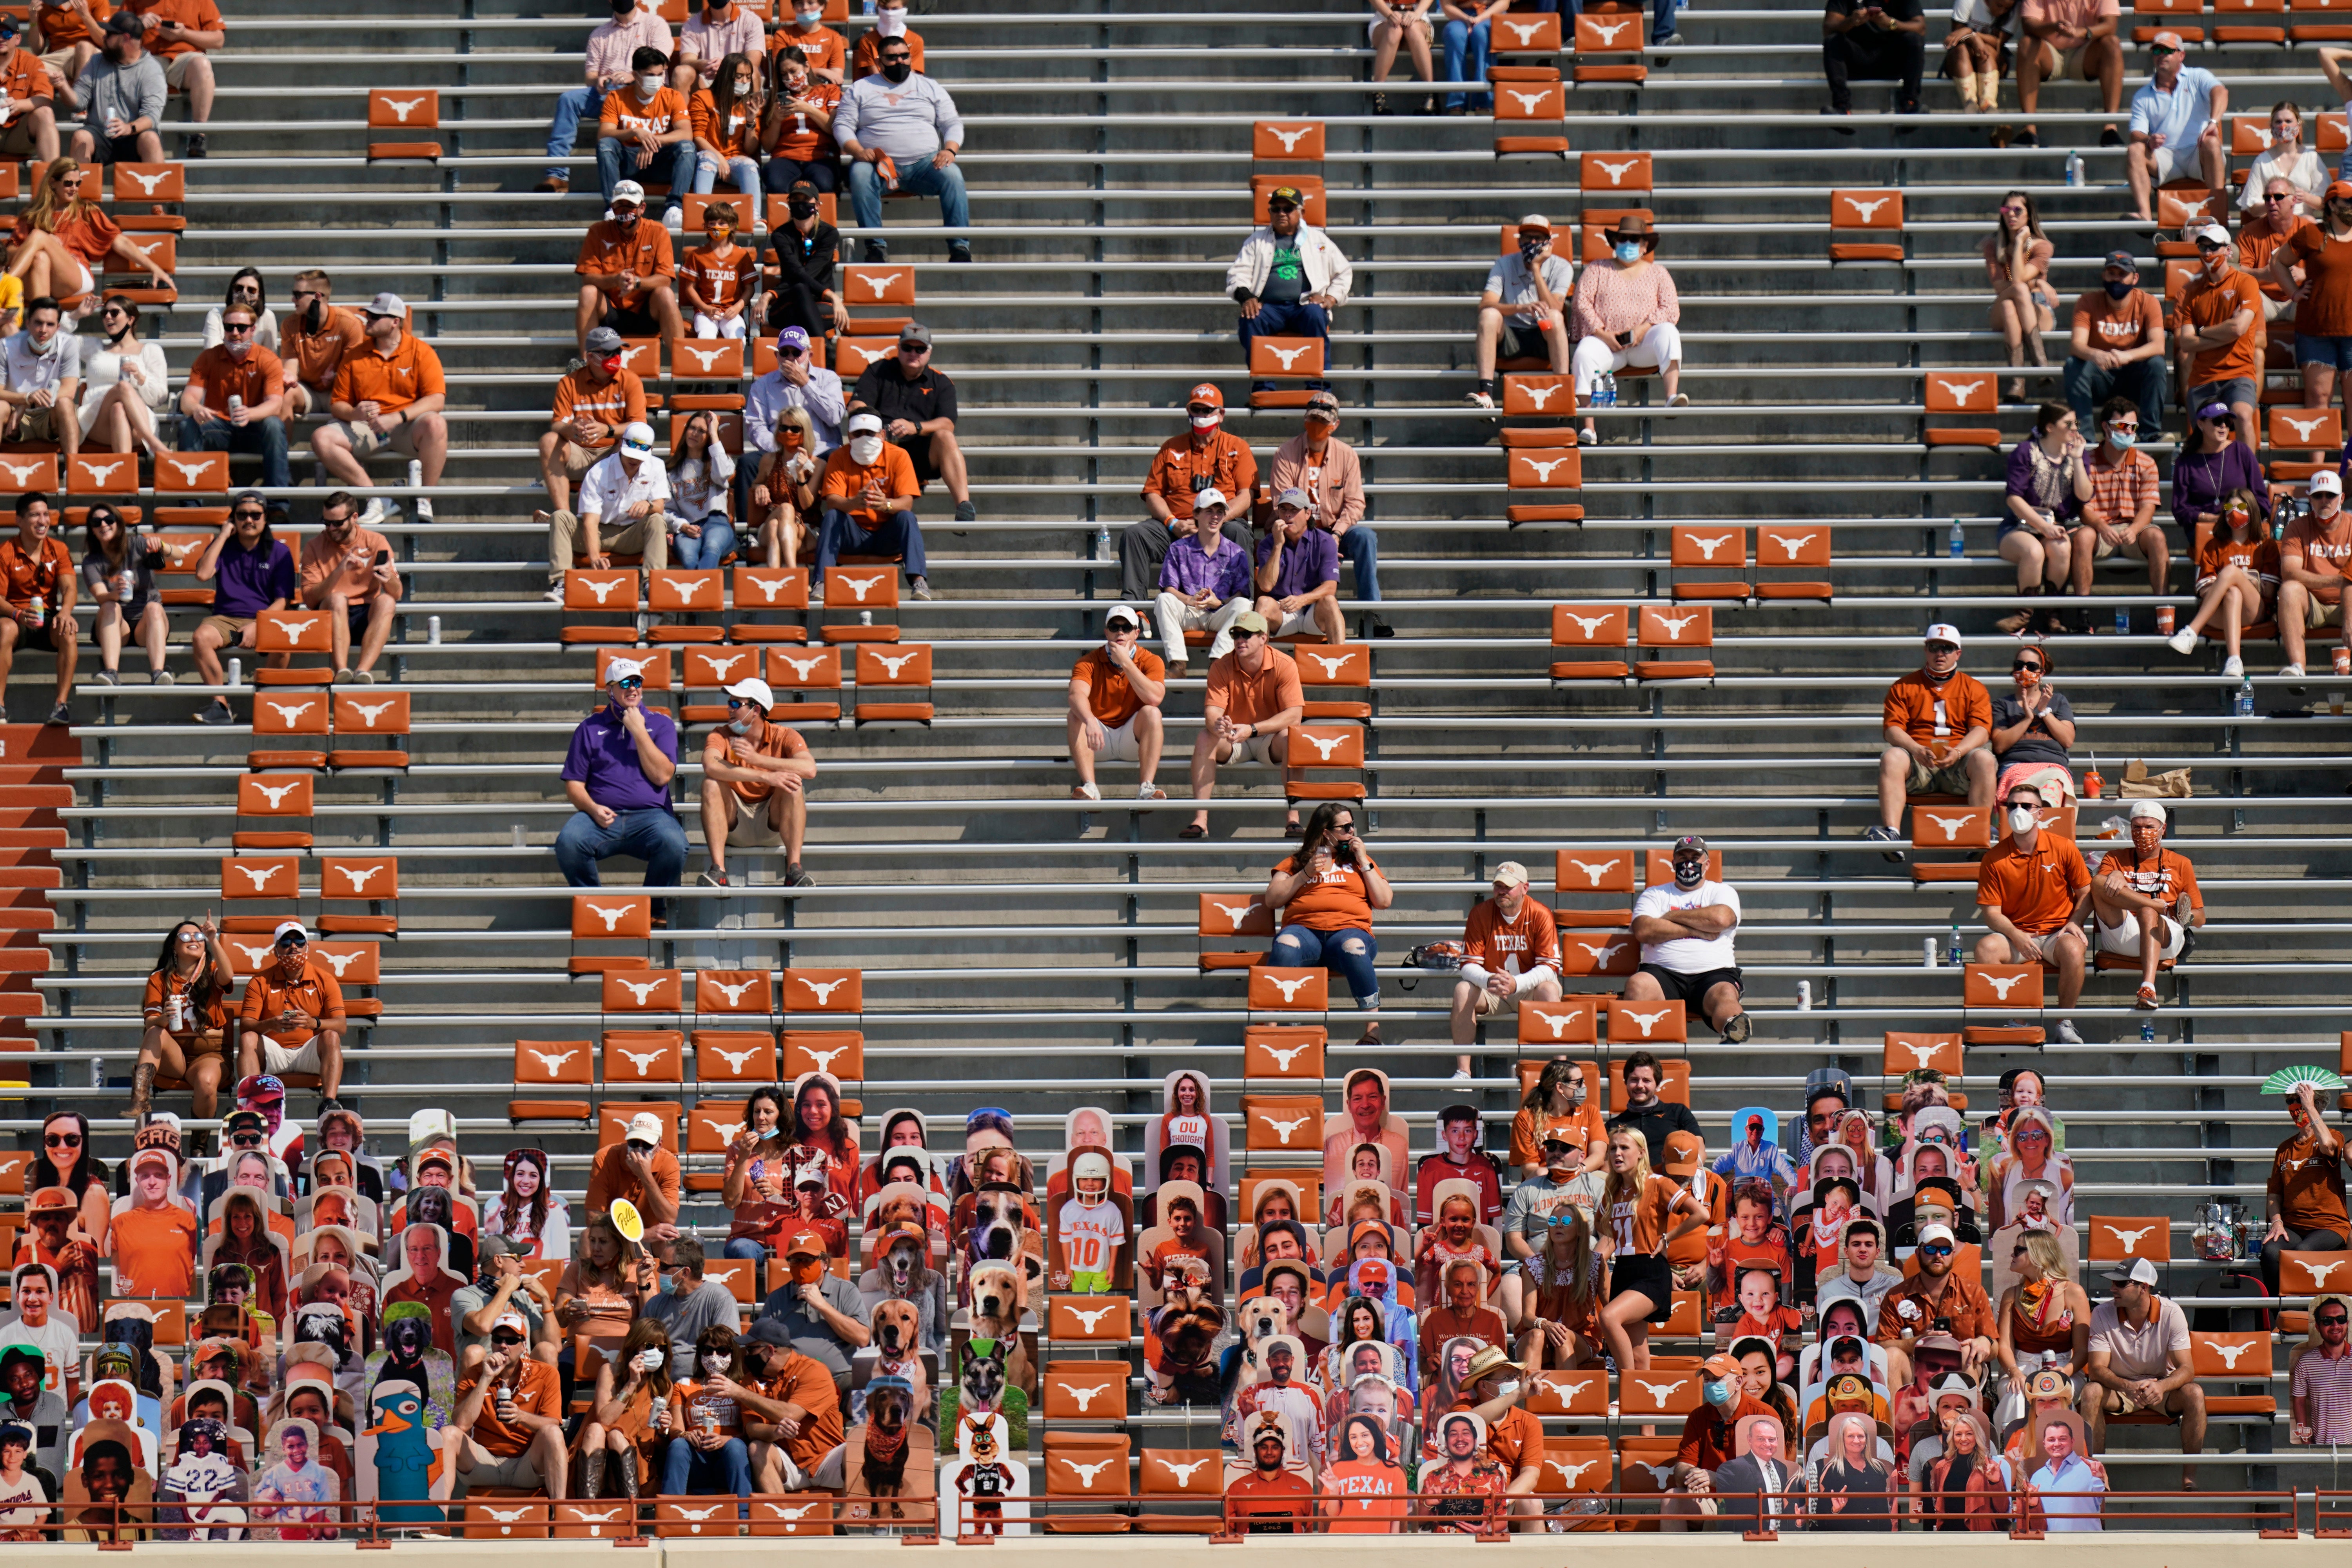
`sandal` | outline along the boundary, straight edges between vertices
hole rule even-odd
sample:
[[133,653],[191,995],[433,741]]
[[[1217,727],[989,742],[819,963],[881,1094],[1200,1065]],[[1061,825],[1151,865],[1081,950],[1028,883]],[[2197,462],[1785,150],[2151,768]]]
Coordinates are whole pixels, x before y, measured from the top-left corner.
[[1207,831],[1205,826],[1196,823],[1192,823],[1184,826],[1176,836],[1181,839],[1194,840],[1204,838]]

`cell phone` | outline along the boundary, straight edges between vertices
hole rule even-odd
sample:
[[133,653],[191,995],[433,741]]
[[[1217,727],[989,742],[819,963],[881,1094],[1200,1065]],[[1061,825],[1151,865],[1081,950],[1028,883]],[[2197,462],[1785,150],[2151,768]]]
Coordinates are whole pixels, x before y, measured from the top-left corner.
[[379,567],[389,563],[391,560],[391,555],[388,549],[380,549],[374,555],[373,564]]

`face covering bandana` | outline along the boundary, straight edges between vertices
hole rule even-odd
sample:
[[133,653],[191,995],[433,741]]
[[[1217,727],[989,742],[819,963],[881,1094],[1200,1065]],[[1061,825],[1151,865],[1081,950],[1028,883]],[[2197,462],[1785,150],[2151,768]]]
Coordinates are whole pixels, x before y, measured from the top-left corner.
[[1204,414],[1193,414],[1190,416],[1191,423],[1195,429],[1207,430],[1215,428],[1221,423],[1221,416],[1213,412]]
[[247,356],[252,345],[252,336],[248,334],[236,342],[225,342],[224,346],[226,347],[232,358],[240,360]]
[[880,9],[876,12],[876,30],[878,35],[885,37],[903,37],[907,31],[906,10],[902,7],[894,9]]
[[788,201],[788,209],[792,216],[798,219],[803,219],[814,216],[817,210],[817,205],[814,200],[803,198]]
[[802,1285],[814,1284],[822,1279],[825,1271],[822,1260],[812,1258],[792,1260],[792,1273],[794,1283]]
[[1705,859],[1696,858],[1676,858],[1673,865],[1675,880],[1677,886],[1686,890],[1698,887],[1704,879],[1706,864]]
[[1615,258],[1622,263],[1629,264],[1641,260],[1643,248],[1639,242],[1622,241],[1615,245],[1613,251]]
[[911,73],[911,63],[906,60],[896,60],[882,64],[881,72],[892,84],[903,84]]
[[717,1375],[726,1372],[731,1358],[724,1353],[706,1352],[701,1357],[701,1364],[707,1375]]
[[2024,806],[2012,806],[2008,812],[2006,821],[2013,833],[2021,833],[2031,830],[2036,826],[2037,815],[2032,808]]
[[853,438],[848,442],[853,459],[861,466],[870,465],[878,459],[884,445],[882,438],[877,436],[863,435]]

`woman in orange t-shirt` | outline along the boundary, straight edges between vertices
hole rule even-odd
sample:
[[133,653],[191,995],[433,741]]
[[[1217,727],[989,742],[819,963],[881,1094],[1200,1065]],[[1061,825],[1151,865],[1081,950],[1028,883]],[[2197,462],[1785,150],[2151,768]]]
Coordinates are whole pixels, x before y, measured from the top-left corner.
[[1407,1510],[1408,1480],[1401,1466],[1389,1454],[1387,1435],[1375,1416],[1360,1413],[1347,1417],[1338,1448],[1345,1457],[1327,1469],[1322,1477],[1323,1511],[1332,1521],[1328,1533],[1395,1533]]
[[2230,490],[2221,500],[2221,519],[2197,551],[2195,585],[2200,602],[2191,620],[2170,640],[2177,652],[2190,652],[2200,633],[2218,616],[2227,653],[2224,675],[2242,676],[2241,638],[2244,627],[2270,620],[2281,578],[2278,546],[2258,523],[2259,511],[2252,491],[2242,488]]
[[119,255],[129,267],[147,271],[152,288],[170,289],[172,280],[102,213],[98,203],[80,195],[89,176],[81,164],[72,157],[59,157],[44,167],[32,202],[16,220],[8,248],[8,273],[22,279],[28,299],[48,296],[63,300],[82,296],[94,309],[95,273],[110,255]]
[[695,194],[712,194],[720,174],[728,176],[740,194],[756,199],[761,192],[760,146],[762,107],[759,64],[745,54],[729,54],[718,66],[710,88],[695,93],[689,105],[689,118],[698,155],[694,186]]
[[[1622,1127],[1612,1133],[1608,1152],[1610,1173],[1600,1208],[1604,1249],[1611,1252],[1611,1300],[1601,1315],[1603,1334],[1619,1369],[1646,1370],[1649,1366],[1648,1327],[1670,1317],[1674,1304],[1671,1266],[1664,1250],[1668,1243],[1707,1225],[1708,1215],[1698,1199],[1680,1182],[1651,1173],[1646,1138],[1633,1128]],[[1685,1217],[1668,1229],[1677,1214]]]
[[[1371,931],[1372,911],[1393,903],[1393,891],[1356,834],[1354,805],[1336,800],[1318,806],[1303,827],[1299,848],[1273,869],[1264,898],[1267,907],[1283,909],[1285,922],[1271,945],[1265,963],[1282,968],[1326,967],[1339,972],[1360,1008],[1376,1013],[1380,1001],[1375,965],[1379,948]],[[1380,1044],[1377,1019],[1367,1022],[1360,1044]]]
[[144,1031],[133,1074],[132,1099],[126,1114],[136,1122],[151,1109],[155,1079],[160,1074],[186,1081],[193,1091],[192,1115],[200,1121],[213,1117],[225,1061],[224,1047],[229,993],[235,983],[234,968],[210,911],[201,921],[180,921],[169,932],[147,984],[142,1006]]

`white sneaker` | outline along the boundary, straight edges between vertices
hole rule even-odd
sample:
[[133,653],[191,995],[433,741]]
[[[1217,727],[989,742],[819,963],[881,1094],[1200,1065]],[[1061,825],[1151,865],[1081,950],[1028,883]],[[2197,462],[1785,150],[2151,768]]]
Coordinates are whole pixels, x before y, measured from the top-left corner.
[[563,603],[566,595],[564,585],[559,583],[551,585],[543,595],[543,601],[559,605]]
[[1472,1081],[1473,1074],[1466,1069],[1457,1068],[1451,1076],[1451,1081],[1461,1082]]
[[2168,646],[2178,654],[2187,656],[2192,653],[2198,641],[2197,635],[2185,629],[2176,633],[2168,639]]
[[369,500],[358,521],[358,526],[364,528],[374,528],[384,521],[389,509],[381,498]]
[[671,205],[666,208],[663,218],[664,228],[672,236],[682,236],[683,227],[681,208],[677,205]]
[[2082,1046],[2084,1042],[2071,1019],[2062,1019],[2055,1029],[2056,1038],[2062,1043],[2072,1046]]
[[1076,798],[1082,798],[1089,801],[1099,802],[1101,798],[1098,787],[1092,783],[1080,783],[1073,785],[1073,795]]
[[2245,673],[2244,664],[2241,657],[2232,655],[2226,659],[2221,672],[2226,679],[2242,679]]
[[1160,800],[1167,798],[1165,792],[1154,784],[1147,782],[1139,784],[1136,798],[1139,800]]
[[2281,677],[2303,677],[2305,673],[2304,667],[2296,663],[2289,663],[2282,666],[2278,672]]

